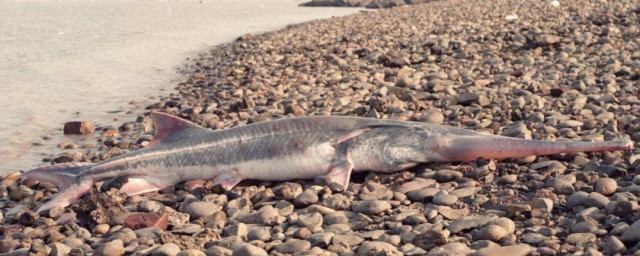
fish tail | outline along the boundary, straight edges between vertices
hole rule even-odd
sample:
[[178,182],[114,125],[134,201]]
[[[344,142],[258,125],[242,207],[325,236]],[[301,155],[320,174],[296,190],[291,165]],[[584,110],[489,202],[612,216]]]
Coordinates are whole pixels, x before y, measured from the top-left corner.
[[55,195],[52,199],[38,208],[37,212],[43,212],[56,206],[65,207],[69,205],[89,191],[91,187],[94,183],[93,179],[85,178],[82,174],[94,165],[90,163],[64,163],[43,167],[32,170],[24,174],[24,177],[31,178],[41,181],[54,183],[59,188],[60,192]]

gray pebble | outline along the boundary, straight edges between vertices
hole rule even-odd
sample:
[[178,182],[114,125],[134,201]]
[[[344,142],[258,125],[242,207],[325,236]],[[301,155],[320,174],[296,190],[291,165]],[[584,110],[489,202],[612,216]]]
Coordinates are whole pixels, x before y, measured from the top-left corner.
[[600,178],[596,183],[595,187],[595,191],[605,196],[608,196],[614,193],[617,189],[617,183],[614,179],[608,178]]
[[391,205],[388,202],[379,200],[364,200],[366,201],[357,202],[353,207],[353,211],[361,213],[368,215],[377,215],[391,209]]
[[263,249],[253,245],[246,243],[244,244],[236,247],[233,251],[233,256],[268,256],[267,252]]
[[153,256],[176,256],[181,250],[179,246],[174,243],[166,243],[161,245],[150,253]]
[[447,191],[443,190],[440,190],[439,192],[435,194],[432,200],[433,203],[439,205],[446,205],[448,206],[454,204],[458,199],[458,197],[454,195],[450,195]]
[[257,240],[266,242],[271,236],[271,234],[268,228],[260,227],[253,227],[249,229],[247,236],[248,241],[250,241]]
[[311,244],[309,241],[293,239],[291,239],[281,244],[276,245],[274,248],[275,251],[281,253],[287,254],[300,253],[310,249],[311,248]]
[[509,232],[500,226],[491,224],[493,225],[488,225],[484,227],[479,230],[475,237],[476,240],[488,240],[496,242],[498,242],[509,234]]
[[184,208],[185,213],[189,214],[192,220],[198,219],[202,217],[209,216],[221,210],[221,207],[211,202],[203,201],[197,201],[189,204]]
[[367,241],[358,247],[357,254],[359,256],[363,256],[372,254],[374,252],[379,252],[386,251],[386,252],[391,254],[392,255],[397,255],[399,252],[397,248],[397,247],[385,242],[375,241]]
[[206,253],[201,250],[195,249],[186,249],[188,250],[184,250],[178,253],[177,256],[206,256]]
[[610,236],[605,239],[604,240],[603,252],[607,255],[623,254],[627,252],[627,248],[625,246],[617,237],[613,236]]

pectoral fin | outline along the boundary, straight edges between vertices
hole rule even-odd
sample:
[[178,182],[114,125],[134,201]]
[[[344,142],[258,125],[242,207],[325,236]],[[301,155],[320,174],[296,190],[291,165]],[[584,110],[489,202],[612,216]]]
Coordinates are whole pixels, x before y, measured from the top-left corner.
[[157,184],[149,181],[143,178],[138,178],[130,177],[127,182],[120,189],[120,191],[129,195],[136,195],[160,190],[173,184]]
[[326,176],[333,182],[337,183],[345,189],[348,187],[352,170],[353,170],[353,165],[349,161],[345,160],[341,160],[337,161],[334,161],[331,166],[329,172]]
[[237,170],[232,170],[230,171],[226,171],[222,172],[216,176],[216,177],[212,182],[216,185],[220,185],[226,190],[232,189],[234,187],[244,179],[242,178]]

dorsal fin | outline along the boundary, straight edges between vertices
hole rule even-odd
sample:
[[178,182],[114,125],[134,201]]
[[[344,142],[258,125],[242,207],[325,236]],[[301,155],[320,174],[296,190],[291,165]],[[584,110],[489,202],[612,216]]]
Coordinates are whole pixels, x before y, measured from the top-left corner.
[[166,113],[158,112],[152,112],[150,115],[156,130],[156,133],[152,141],[150,142],[149,147],[159,144],[163,140],[169,137],[178,132],[183,131],[189,129],[195,129],[199,130],[204,128],[193,123],[175,116],[170,115]]

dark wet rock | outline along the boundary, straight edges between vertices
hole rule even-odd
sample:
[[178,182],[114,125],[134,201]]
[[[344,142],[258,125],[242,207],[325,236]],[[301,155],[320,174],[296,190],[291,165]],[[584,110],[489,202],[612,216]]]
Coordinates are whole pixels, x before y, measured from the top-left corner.
[[68,122],[64,124],[64,126],[63,131],[65,135],[72,135],[89,134],[93,133],[95,130],[95,126],[93,122],[91,121],[74,121],[72,122]]

